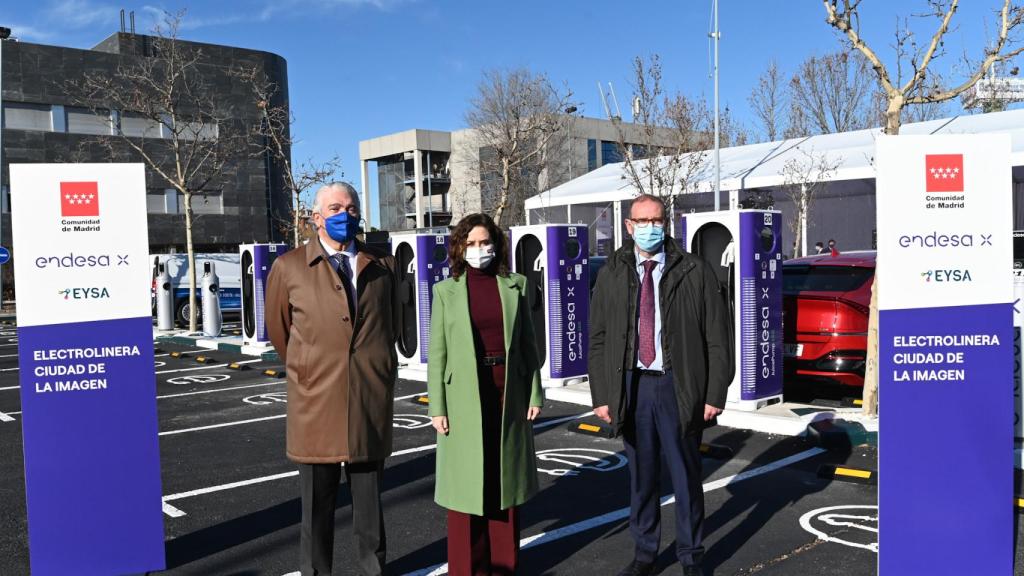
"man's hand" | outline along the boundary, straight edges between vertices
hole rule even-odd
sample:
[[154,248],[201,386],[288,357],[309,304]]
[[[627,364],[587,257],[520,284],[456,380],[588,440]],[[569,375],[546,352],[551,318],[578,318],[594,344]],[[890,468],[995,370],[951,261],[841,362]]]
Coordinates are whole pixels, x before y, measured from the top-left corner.
[[612,420],[609,411],[609,405],[602,405],[594,408],[594,413],[597,417],[605,422],[610,424]]
[[527,421],[531,421],[535,420],[538,415],[539,415],[541,411],[541,407],[532,406],[528,408],[527,415]]
[[705,403],[704,418],[705,421],[711,421],[723,412],[723,409],[715,407]]
[[432,419],[432,424],[436,431],[440,434],[447,435],[449,430],[448,420],[447,416],[433,416]]

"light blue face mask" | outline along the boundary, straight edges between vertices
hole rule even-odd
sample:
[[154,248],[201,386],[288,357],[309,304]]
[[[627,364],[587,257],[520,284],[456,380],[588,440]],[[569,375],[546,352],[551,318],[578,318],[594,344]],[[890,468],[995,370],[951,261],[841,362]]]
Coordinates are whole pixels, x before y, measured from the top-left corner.
[[645,226],[633,225],[633,239],[640,250],[650,253],[656,251],[662,246],[664,239],[664,227],[651,224]]

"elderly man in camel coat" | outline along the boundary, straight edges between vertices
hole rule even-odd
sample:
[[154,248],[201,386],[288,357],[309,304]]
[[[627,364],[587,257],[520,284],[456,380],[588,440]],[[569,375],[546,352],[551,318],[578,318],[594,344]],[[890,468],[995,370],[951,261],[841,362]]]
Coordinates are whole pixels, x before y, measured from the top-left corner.
[[398,332],[395,258],[355,240],[360,219],[359,196],[348,183],[331,183],[318,190],[313,208],[313,222],[317,227],[318,237],[276,259],[268,280],[266,307],[268,335],[287,369],[287,456],[299,465],[302,508],[300,547],[300,571],[303,576],[332,574],[335,501],[343,464],[352,495],[353,527],[360,571],[367,576],[385,574],[386,540],[380,498],[384,460],[392,451],[393,388],[397,375],[396,336]]

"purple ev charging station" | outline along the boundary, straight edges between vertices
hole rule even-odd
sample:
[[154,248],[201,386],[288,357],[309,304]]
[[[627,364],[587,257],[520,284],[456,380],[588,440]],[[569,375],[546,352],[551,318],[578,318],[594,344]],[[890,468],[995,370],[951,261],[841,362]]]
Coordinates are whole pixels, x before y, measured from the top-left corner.
[[545,224],[541,225],[515,226],[511,228],[511,251],[514,271],[527,277],[528,303],[542,364],[541,369],[542,382],[545,387],[557,387],[581,381],[587,374],[586,352],[588,345],[589,284],[589,253],[588,230],[586,225]]
[[449,232],[447,228],[435,228],[391,234],[391,240],[400,276],[399,283],[400,304],[398,311],[400,318],[400,328],[397,346],[403,377],[425,381],[428,358],[432,291],[434,285],[450,276],[448,260]]
[[289,250],[288,244],[243,244],[238,247],[240,255],[242,304],[241,309],[243,346],[269,346],[269,338],[266,331],[265,294],[267,280],[272,266],[276,258]]
[[736,373],[729,389],[727,401],[731,409],[752,410],[781,401],[783,381],[781,212],[768,210],[731,210],[725,211],[683,214],[679,234],[684,249],[701,257],[710,264],[718,276],[733,324]]

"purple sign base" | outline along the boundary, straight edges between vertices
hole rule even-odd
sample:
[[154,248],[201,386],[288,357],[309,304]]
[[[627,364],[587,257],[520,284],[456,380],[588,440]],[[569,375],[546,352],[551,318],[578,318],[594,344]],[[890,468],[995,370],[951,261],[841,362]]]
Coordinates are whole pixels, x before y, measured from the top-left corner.
[[[879,548],[879,575],[886,576],[925,574],[932,576],[960,574],[1012,574],[1014,556],[1013,471],[1014,467],[1013,344],[1012,307],[1007,304],[920,309],[880,311],[880,344]],[[985,340],[998,337],[998,344]]]
[[163,518],[151,317],[18,328],[30,561],[33,575],[108,575],[163,570],[165,566]]

